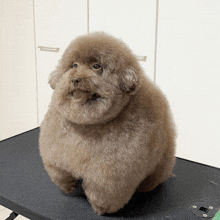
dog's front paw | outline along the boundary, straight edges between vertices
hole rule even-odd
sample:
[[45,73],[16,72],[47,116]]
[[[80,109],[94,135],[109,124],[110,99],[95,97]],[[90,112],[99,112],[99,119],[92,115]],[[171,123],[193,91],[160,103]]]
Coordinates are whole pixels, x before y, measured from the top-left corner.
[[106,213],[113,213],[117,212],[120,208],[116,207],[114,204],[110,205],[106,204],[101,204],[101,205],[93,201],[90,201],[91,204],[94,210],[98,215],[102,215]]
[[118,211],[119,209],[123,207],[125,203],[119,200],[121,199],[117,198],[117,194],[113,195],[100,191],[98,189],[91,191],[88,190],[88,187],[86,191],[85,189],[85,192],[89,200],[89,201],[93,208],[96,213],[100,215],[107,213],[114,213]]

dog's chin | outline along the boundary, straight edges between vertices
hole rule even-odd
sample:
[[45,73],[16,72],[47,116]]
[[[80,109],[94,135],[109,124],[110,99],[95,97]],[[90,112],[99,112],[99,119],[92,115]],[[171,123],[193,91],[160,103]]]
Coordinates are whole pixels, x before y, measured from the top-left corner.
[[103,96],[100,94],[95,92],[79,90],[69,92],[65,95],[55,91],[52,98],[52,105],[58,110],[62,117],[73,123],[82,124],[102,124],[107,122],[113,119],[119,115],[123,108],[129,101],[129,97],[121,95],[111,95],[111,97]]

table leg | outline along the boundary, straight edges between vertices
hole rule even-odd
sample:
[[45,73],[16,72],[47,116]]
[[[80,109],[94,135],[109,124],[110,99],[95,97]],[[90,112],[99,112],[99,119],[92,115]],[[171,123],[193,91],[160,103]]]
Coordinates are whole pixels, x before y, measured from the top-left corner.
[[13,212],[12,212],[8,218],[5,220],[13,220],[19,215],[17,213]]

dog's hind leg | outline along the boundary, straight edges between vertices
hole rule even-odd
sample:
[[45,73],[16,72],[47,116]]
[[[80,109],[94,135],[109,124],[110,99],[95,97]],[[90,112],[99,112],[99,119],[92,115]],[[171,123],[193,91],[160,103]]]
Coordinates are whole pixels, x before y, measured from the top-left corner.
[[137,191],[142,192],[148,192],[153,190],[159,185],[165,181],[172,175],[172,171],[175,164],[175,156],[174,158],[173,154],[168,154],[168,153],[164,155],[160,162],[156,167],[156,168],[152,174],[142,181],[137,190]]

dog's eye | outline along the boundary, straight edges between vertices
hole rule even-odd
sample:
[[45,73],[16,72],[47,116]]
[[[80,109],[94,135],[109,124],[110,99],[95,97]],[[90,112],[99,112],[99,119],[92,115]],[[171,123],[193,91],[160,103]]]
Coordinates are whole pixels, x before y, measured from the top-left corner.
[[95,64],[94,63],[93,68],[98,70],[99,69],[102,67],[98,64]]
[[77,68],[78,66],[78,64],[77,63],[74,63],[73,62],[72,67]]

